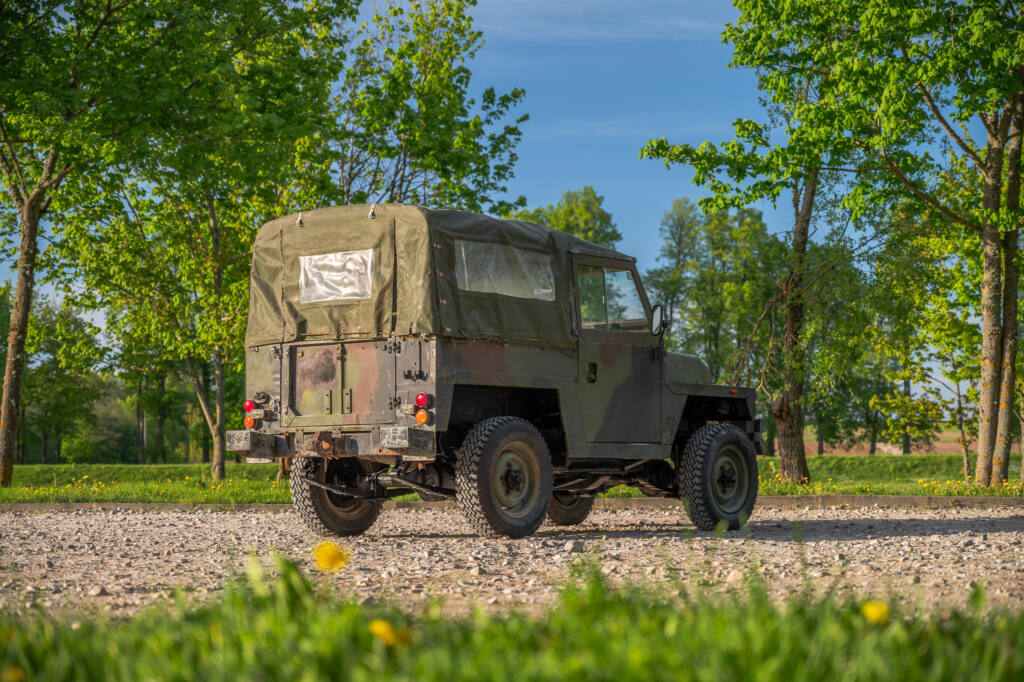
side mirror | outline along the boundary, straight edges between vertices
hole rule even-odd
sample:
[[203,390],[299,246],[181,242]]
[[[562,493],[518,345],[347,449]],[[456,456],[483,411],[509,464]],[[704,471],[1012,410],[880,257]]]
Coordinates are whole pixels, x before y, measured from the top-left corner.
[[652,308],[651,321],[651,326],[650,330],[652,335],[660,337],[670,324],[664,317],[664,309],[662,304],[657,304]]

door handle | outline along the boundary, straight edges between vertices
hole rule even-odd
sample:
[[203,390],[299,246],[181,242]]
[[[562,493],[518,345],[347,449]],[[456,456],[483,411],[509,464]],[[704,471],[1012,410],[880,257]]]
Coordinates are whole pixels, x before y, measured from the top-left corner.
[[597,377],[597,366],[595,362],[591,362],[587,364],[587,383],[596,383]]

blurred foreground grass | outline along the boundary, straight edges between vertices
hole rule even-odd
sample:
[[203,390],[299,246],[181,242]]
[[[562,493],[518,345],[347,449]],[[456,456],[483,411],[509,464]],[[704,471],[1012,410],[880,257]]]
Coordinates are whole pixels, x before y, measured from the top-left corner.
[[[275,482],[277,466],[273,464],[228,465],[226,481],[215,481],[210,478],[209,467],[195,464],[147,465],[98,465],[31,465],[15,467],[13,487],[0,489],[0,503],[31,502],[151,502],[245,504],[290,502],[287,481]],[[778,477],[778,458],[759,458],[761,495],[873,494],[970,496],[986,495],[1023,496],[1024,488],[1019,479],[1019,462],[1012,462],[1008,484],[999,487],[981,488],[964,481],[962,477],[962,459],[957,455],[877,455],[829,456],[812,456],[808,460],[812,480],[809,485],[801,486],[785,483]],[[641,497],[638,489],[621,486],[602,494],[606,497]],[[418,499],[415,495],[400,499]]]
[[213,603],[189,607],[182,596],[175,605],[155,606],[127,620],[113,621],[98,617],[52,617],[41,610],[0,614],[0,680],[203,680],[209,682],[248,680],[513,680],[771,680],[1014,680],[1024,673],[1024,614],[985,609],[983,592],[976,590],[969,609],[913,616],[889,601],[855,601],[803,594],[781,603],[772,599],[768,588],[755,577],[728,593],[679,582],[609,588],[596,568],[581,563],[553,606],[541,614],[488,614],[479,609],[465,618],[447,619],[436,601],[414,616],[390,605],[361,605],[334,592],[326,580],[309,580],[292,564],[278,558],[275,579],[266,578],[262,565],[252,562],[246,578],[235,581]]

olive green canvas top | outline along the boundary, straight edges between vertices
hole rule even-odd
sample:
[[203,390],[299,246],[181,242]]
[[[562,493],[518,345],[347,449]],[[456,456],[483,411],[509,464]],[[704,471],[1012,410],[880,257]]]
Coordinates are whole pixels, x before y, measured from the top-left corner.
[[531,222],[498,219],[473,213],[399,205],[376,205],[371,218],[370,205],[327,208],[285,216],[262,226],[254,243],[246,345],[254,346],[299,340],[365,338],[424,333],[466,338],[488,338],[568,349],[573,347],[570,252],[633,261],[630,257]]

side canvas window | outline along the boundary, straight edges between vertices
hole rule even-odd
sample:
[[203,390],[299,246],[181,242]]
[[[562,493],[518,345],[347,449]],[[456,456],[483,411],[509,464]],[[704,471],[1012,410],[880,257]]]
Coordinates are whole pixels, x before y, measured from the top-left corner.
[[577,268],[577,287],[580,299],[580,316],[583,329],[592,329],[648,332],[648,323],[642,300],[630,270],[580,264]]
[[502,245],[455,240],[455,264],[457,284],[459,288],[466,291],[553,302],[555,298],[555,286],[549,255]]

